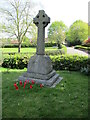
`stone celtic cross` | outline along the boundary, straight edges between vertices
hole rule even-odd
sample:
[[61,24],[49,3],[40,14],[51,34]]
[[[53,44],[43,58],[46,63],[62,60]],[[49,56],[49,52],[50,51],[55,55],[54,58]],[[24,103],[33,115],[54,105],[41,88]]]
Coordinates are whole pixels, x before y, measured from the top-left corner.
[[39,12],[33,20],[33,23],[38,27],[38,31],[37,44],[37,49],[36,54],[39,55],[44,55],[45,53],[45,28],[48,24],[49,22],[50,24],[50,19],[47,15],[47,13],[46,15],[44,10],[39,10]]
[[39,12],[33,20],[34,24],[37,26],[38,30],[37,45],[37,51],[35,55],[30,58],[27,68],[27,72],[26,72],[21,76],[17,79],[25,81],[27,79],[31,82],[32,82],[32,78],[36,83],[37,84],[42,84],[49,87],[55,87],[57,83],[58,84],[62,79],[63,78],[58,75],[60,74],[57,74],[55,70],[53,70],[52,62],[49,56],[47,55],[45,55],[45,28],[48,24],[49,22],[50,24],[50,18],[46,15],[44,10],[39,10]]

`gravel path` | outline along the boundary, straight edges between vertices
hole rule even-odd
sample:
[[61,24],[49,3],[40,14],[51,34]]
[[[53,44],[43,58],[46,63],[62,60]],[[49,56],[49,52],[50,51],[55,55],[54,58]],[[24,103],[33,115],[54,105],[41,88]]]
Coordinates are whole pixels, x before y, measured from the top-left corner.
[[78,54],[84,56],[90,56],[88,54],[82,51],[75,49],[73,48],[75,47],[67,47],[67,54]]

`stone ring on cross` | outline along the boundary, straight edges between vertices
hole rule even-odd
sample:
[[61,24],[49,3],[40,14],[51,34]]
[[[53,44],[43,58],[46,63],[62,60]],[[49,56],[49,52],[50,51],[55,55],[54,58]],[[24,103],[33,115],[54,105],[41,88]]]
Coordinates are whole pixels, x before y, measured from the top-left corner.
[[49,22],[50,24],[50,17],[48,17],[44,10],[39,10],[39,13],[37,14],[35,18],[33,18],[33,23],[37,26],[38,30],[37,43],[37,47],[36,54],[39,55],[44,55],[45,53],[45,28],[48,24]]
[[50,23],[50,17],[48,17],[44,10],[39,10],[39,13],[35,16],[37,17],[33,18],[33,22],[38,28],[40,26],[45,27],[49,24],[47,23]]

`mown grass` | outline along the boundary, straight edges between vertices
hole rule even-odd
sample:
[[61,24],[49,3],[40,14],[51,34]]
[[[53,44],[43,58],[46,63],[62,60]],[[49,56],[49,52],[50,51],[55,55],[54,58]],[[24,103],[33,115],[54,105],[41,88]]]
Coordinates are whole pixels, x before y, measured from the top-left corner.
[[28,89],[29,85],[26,86],[28,87],[24,90],[22,86],[21,89],[19,85],[19,91],[16,91],[13,84],[15,84],[14,83],[22,73],[26,71],[26,69],[22,70],[12,70],[10,69],[8,73],[6,68],[1,69],[2,73],[2,117],[5,118],[83,118],[88,116],[88,76],[86,76],[78,72],[61,71],[57,71],[63,78],[63,80],[54,88],[49,88],[45,87],[41,88],[39,86],[35,85],[34,84],[33,89]]
[[[4,53],[14,52],[18,52],[18,48],[0,48],[0,52],[1,51]],[[34,53],[36,52],[36,48],[21,48],[21,53],[27,52]],[[56,47],[45,47],[45,51],[52,50],[50,51],[54,50],[58,50],[57,49]]]

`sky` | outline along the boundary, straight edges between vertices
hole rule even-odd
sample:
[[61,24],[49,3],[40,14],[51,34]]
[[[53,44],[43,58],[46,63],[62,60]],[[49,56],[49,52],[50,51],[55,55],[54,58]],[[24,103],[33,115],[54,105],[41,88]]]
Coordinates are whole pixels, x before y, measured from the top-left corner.
[[42,5],[42,7],[51,19],[51,23],[55,21],[59,21],[62,20],[68,27],[76,20],[80,19],[84,21],[84,22],[88,22],[88,4],[89,0],[32,0],[35,1]]
[[[32,1],[36,2],[41,5],[41,9],[44,9],[47,15],[51,18],[51,22],[50,24],[55,21],[60,21],[62,20],[65,24],[66,25],[68,26],[66,27],[70,27],[71,24],[77,20],[82,19],[80,20],[84,20],[83,21],[88,23],[88,4],[89,0],[34,0]],[[47,25],[49,26],[45,29],[47,30],[50,25]],[[47,37],[47,32],[46,35]]]
[[[50,23],[46,29],[47,30],[51,23],[55,21],[60,21],[62,20],[66,26],[67,24],[68,28],[73,22],[80,19],[83,20],[83,21],[88,23],[88,4],[89,0],[32,0],[33,2],[37,4],[37,7],[39,4],[39,8],[38,9],[42,9],[45,10],[46,14],[51,18],[51,22]],[[2,6],[3,0],[0,0],[0,6]],[[36,15],[38,12],[38,10],[37,10]],[[46,35],[47,37],[47,32]]]

